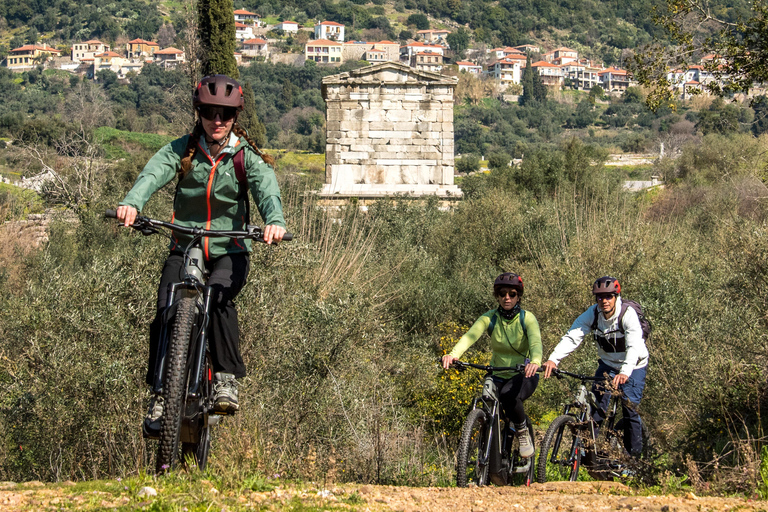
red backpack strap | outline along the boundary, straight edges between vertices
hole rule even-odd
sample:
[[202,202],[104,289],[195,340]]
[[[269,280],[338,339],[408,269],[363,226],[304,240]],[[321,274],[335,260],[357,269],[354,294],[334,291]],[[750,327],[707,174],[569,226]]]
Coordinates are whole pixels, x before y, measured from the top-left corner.
[[241,199],[245,201],[246,209],[246,220],[245,218],[246,225],[250,223],[250,203],[248,195],[248,182],[245,170],[244,156],[245,148],[236,152],[233,157],[233,162],[234,164],[236,177],[239,184],[239,188],[238,199]]

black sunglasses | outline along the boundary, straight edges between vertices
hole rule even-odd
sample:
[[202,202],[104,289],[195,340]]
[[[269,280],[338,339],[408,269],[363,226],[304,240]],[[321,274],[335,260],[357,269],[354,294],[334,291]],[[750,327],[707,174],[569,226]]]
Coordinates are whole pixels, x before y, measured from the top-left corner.
[[218,115],[222,121],[226,122],[232,119],[236,116],[237,112],[236,108],[226,107],[207,106],[199,108],[199,112],[201,117],[209,121],[215,120],[216,116]]
[[509,295],[511,299],[518,297],[518,293],[516,291],[512,290],[513,291],[508,291],[504,292],[500,291],[496,294],[499,298],[503,298]]
[[610,300],[615,297],[615,294],[597,294],[596,297],[596,301],[603,300]]

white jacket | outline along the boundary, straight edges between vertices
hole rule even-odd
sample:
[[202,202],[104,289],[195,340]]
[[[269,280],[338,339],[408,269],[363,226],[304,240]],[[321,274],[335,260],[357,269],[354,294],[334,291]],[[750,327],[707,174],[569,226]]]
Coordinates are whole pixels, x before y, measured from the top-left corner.
[[649,354],[645,342],[642,337],[642,330],[638,316],[632,307],[627,308],[623,318],[622,324],[624,331],[623,336],[619,328],[619,318],[622,302],[619,295],[612,317],[606,319],[601,311],[598,315],[597,329],[593,332],[592,327],[598,305],[593,305],[577,318],[550,355],[549,360],[559,365],[560,361],[574,351],[581,343],[586,335],[591,334],[604,337],[611,343],[620,347],[624,345],[625,351],[607,352],[598,342],[598,356],[609,366],[629,377],[634,369],[645,367],[648,363]]

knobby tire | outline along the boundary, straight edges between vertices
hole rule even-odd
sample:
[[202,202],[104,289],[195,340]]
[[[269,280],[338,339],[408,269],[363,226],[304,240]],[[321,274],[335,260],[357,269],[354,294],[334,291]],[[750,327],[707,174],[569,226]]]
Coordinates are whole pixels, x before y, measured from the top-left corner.
[[480,454],[485,452],[488,427],[488,415],[481,409],[473,409],[468,416],[463,427],[457,454],[457,487],[467,487],[471,481],[479,486],[488,485],[489,466],[487,462],[483,467],[479,466]]
[[187,364],[189,345],[194,323],[196,308],[196,302],[194,298],[186,297],[179,301],[174,323],[166,354],[165,373],[163,380],[164,413],[162,417],[156,465],[156,473],[162,473],[175,467],[179,454],[179,443],[183,411],[186,394],[187,376]]
[[[581,462],[581,452],[583,448],[578,427],[576,418],[568,415],[560,415],[550,425],[542,441],[537,466],[537,482],[544,483],[549,480],[564,480],[577,481],[578,473]],[[578,442],[575,456],[571,458],[571,450],[575,438]],[[555,447],[559,432],[563,434],[559,446]]]

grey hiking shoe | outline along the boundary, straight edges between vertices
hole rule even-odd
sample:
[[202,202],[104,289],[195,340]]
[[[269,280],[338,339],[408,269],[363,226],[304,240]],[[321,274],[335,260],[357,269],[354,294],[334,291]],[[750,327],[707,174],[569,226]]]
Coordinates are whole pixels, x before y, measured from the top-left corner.
[[233,414],[239,409],[238,396],[238,384],[233,374],[217,372],[214,376],[214,392],[215,396],[214,411],[219,414]]
[[160,430],[162,417],[164,409],[164,401],[162,396],[158,394],[153,394],[150,400],[147,414],[143,423],[143,435],[147,438],[158,438]]
[[519,452],[521,457],[526,458],[532,457],[534,454],[534,448],[532,440],[529,432],[527,428],[520,429],[518,432]]

